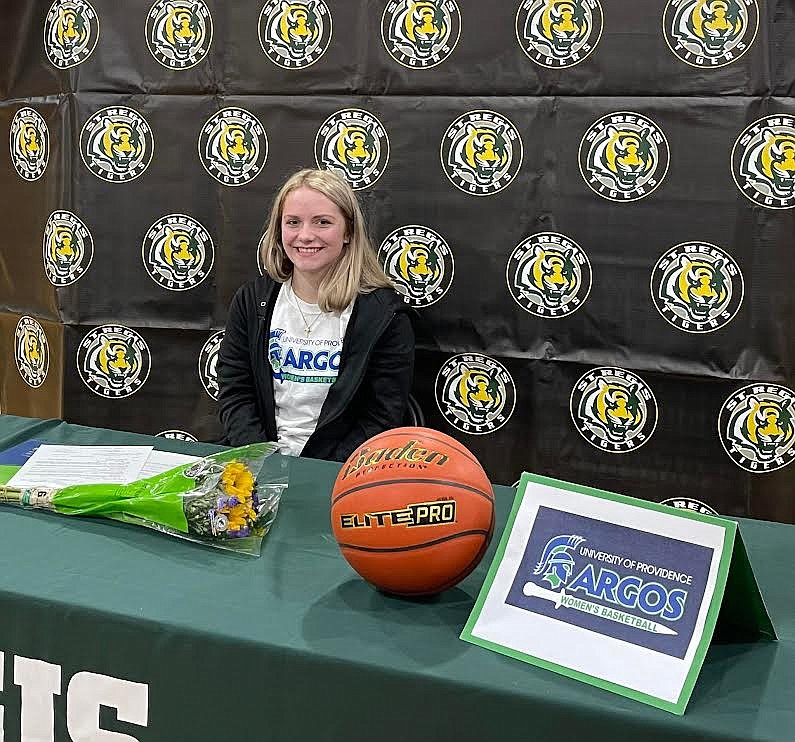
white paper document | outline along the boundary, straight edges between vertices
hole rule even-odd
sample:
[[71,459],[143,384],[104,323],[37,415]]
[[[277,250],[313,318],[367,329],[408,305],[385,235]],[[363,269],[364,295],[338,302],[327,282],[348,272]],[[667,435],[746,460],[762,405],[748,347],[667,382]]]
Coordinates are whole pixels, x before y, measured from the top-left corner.
[[33,486],[52,487],[59,487],[77,484],[104,483],[114,483],[125,484],[140,478],[145,463],[153,450],[153,446],[109,446],[41,445],[8,483],[10,486],[23,487]]
[[196,461],[199,457],[189,455],[153,450],[148,457],[142,469],[138,478],[141,479],[148,478],[184,464]]

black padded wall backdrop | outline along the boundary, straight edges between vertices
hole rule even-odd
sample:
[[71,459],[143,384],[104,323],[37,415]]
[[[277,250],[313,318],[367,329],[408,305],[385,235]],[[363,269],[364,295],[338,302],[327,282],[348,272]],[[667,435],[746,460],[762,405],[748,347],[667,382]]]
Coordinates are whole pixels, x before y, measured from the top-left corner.
[[3,0],[0,56],[0,222],[3,234],[0,268],[0,406],[4,412],[209,441],[218,440],[216,360],[229,302],[236,288],[260,270],[256,247],[276,188],[298,167],[334,168],[358,191],[381,262],[415,311],[418,348],[412,395],[426,424],[454,436],[474,452],[495,482],[511,484],[523,470],[721,514],[795,522],[795,305],[792,274],[795,224],[795,5],[791,0],[298,0]]

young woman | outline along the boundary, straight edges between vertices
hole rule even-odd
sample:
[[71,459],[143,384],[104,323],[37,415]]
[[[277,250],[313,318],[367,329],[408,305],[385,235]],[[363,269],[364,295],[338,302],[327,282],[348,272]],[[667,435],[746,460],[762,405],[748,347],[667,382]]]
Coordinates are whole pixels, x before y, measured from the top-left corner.
[[370,242],[356,196],[346,181],[330,171],[301,170],[288,179],[277,195],[260,248],[266,274],[243,285],[232,299],[218,362],[219,402],[226,443],[235,446],[263,440],[277,441],[282,453],[343,461],[362,443],[377,433],[403,424],[413,372],[414,337],[406,306],[385,276]]

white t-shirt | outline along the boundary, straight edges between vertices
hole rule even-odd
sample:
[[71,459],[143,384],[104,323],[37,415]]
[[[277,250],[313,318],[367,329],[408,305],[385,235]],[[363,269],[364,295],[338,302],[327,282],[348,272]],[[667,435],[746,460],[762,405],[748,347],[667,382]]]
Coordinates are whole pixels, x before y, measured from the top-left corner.
[[[292,290],[291,280],[280,287],[271,321],[267,351],[267,356],[273,379],[276,422],[279,448],[282,453],[298,456],[316,427],[318,417],[331,385],[337,378],[345,332],[352,312],[352,303],[341,312],[321,312],[318,305],[308,304],[299,299]],[[307,324],[311,331],[305,332]]]

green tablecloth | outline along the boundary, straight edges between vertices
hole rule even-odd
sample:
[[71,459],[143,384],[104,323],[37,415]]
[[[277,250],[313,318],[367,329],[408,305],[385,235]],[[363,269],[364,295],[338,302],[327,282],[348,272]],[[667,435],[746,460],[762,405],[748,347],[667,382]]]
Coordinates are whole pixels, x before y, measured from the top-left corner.
[[[433,599],[413,601],[387,597],[362,582],[341,557],[328,525],[329,491],[339,465],[296,458],[290,462],[291,482],[260,560],[238,557],[123,524],[0,508],[0,652],[5,652],[5,678],[0,703],[4,708],[6,742],[19,740],[20,693],[12,678],[14,654],[61,665],[62,694],[54,697],[56,740],[70,740],[66,728],[66,687],[72,675],[86,670],[149,685],[149,715],[147,727],[117,721],[114,710],[102,709],[101,726],[144,741],[199,742],[326,740],[384,742],[403,740],[566,740],[651,742],[677,740],[795,741],[795,526],[741,520],[749,555],[781,641],[775,643],[712,646],[685,717],[677,717],[473,646],[458,638],[478,592],[498,538],[477,570],[457,587]],[[202,454],[216,447],[0,415],[0,450],[32,437],[63,443],[153,443],[163,450]],[[497,535],[507,516],[514,490],[497,486]]]

